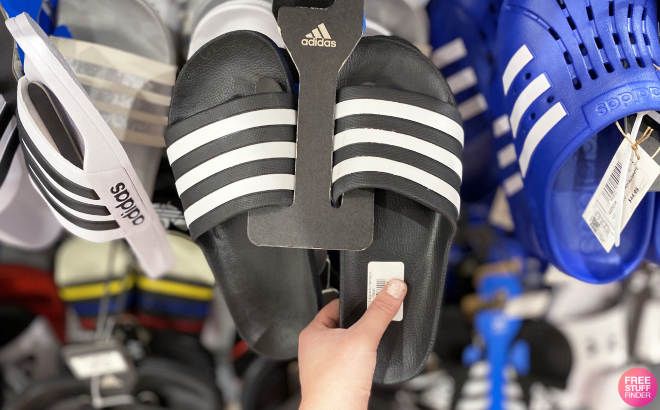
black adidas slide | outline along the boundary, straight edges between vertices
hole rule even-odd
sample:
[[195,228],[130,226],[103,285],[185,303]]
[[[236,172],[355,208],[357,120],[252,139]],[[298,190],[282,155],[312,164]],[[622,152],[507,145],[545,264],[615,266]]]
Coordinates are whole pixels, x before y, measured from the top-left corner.
[[337,97],[334,150],[333,197],[337,202],[341,195],[354,189],[375,189],[375,223],[373,244],[364,251],[340,251],[340,310],[342,327],[349,327],[361,318],[366,309],[369,279],[387,278],[389,268],[379,272],[383,264],[369,266],[371,262],[393,262],[402,267],[408,291],[403,308],[403,320],[391,322],[379,346],[374,382],[393,383],[408,379],[421,372],[433,347],[439,316],[444,278],[451,244],[460,207],[459,191],[462,173],[461,156],[463,145],[462,121],[453,96],[445,80],[438,70],[417,48],[397,37],[364,37],[347,61],[340,74]]
[[192,237],[201,247],[222,291],[241,336],[254,350],[271,358],[286,359],[296,357],[299,334],[317,314],[320,294],[313,251],[299,249],[257,247],[250,242],[247,235],[248,210],[266,207],[291,205],[293,199],[296,131],[296,101],[293,92],[295,86],[283,55],[271,40],[257,32],[235,31],[216,38],[200,48],[185,65],[174,88],[168,127],[165,137],[168,157],[174,173],[177,189],[185,210],[184,214]]

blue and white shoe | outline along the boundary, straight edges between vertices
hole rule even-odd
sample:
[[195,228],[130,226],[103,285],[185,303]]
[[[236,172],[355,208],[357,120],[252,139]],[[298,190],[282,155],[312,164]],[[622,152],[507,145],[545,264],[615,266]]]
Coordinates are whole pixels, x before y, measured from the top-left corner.
[[504,96],[501,81],[495,81],[489,94],[491,111],[494,118],[492,125],[493,146],[499,170],[499,182],[503,193],[506,197],[509,206],[511,219],[513,223],[513,231],[520,242],[530,253],[538,258],[545,260],[545,256],[539,244],[531,219],[528,200],[524,192],[524,182],[521,173],[508,115],[504,106]]
[[495,53],[497,30],[497,20],[502,0],[477,2],[468,0],[432,0],[428,6],[431,25],[431,44],[434,50],[431,59],[444,75],[454,94],[462,116],[465,132],[464,158],[468,159],[465,163],[461,193],[462,199],[467,202],[477,201],[492,194],[498,186],[498,171],[492,143],[492,131],[493,121],[498,118],[492,112],[493,103],[490,97],[492,85],[497,79],[497,70],[495,64]]
[[621,0],[592,2],[585,7],[582,3],[558,1],[507,0],[503,3],[499,21],[498,57],[507,113],[509,117],[514,147],[530,215],[529,223],[533,225],[541,249],[550,262],[573,277],[592,283],[605,283],[621,279],[634,270],[646,253],[651,234],[655,196],[649,195],[643,199],[622,233],[621,246],[606,252],[582,217],[583,213],[614,154],[623,138],[613,123],[622,118],[643,111],[660,109],[660,84],[657,70],[653,67],[660,59],[660,46],[657,41],[655,2],[649,1],[630,2]]
[[498,19],[503,0],[480,2],[467,0],[433,1],[427,6],[432,21],[431,42],[435,49],[432,59],[446,77],[462,110],[466,134],[465,157],[475,159],[465,164],[462,194],[467,201],[488,200],[499,183],[508,200],[512,213],[515,234],[530,252],[539,258],[543,256],[530,221],[527,201],[524,193],[524,184],[518,164],[508,117],[504,104],[504,93],[498,72],[496,56]]

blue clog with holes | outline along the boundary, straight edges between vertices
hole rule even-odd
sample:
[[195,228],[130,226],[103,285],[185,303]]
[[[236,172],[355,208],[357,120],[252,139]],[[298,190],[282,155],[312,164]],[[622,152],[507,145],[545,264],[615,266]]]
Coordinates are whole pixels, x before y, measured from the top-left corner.
[[492,144],[492,124],[495,119],[491,109],[490,93],[492,85],[498,78],[494,55],[496,46],[497,22],[502,0],[477,1],[473,0],[431,0],[427,8],[431,24],[431,34],[430,41],[434,50],[431,59],[445,77],[456,99],[463,121],[465,132],[463,183],[461,187],[461,197],[466,202],[474,202],[489,196],[498,187],[498,171]]
[[613,124],[624,117],[646,111],[660,109],[660,84],[658,72],[654,67],[660,57],[655,2],[648,0],[568,1],[505,0],[499,18],[498,60],[506,108],[531,220],[541,249],[551,263],[572,276],[589,283],[606,283],[626,277],[644,257],[650,240],[654,210],[654,195],[647,195],[641,202],[621,234],[621,245],[606,253],[582,215],[624,137]]
[[463,117],[465,130],[465,158],[471,158],[465,164],[461,193],[466,202],[470,202],[488,195],[499,183],[508,200],[512,213],[515,234],[531,253],[539,257],[543,256],[531,223],[526,199],[524,193],[524,185],[518,164],[510,126],[504,103],[504,93],[497,67],[497,42],[498,20],[503,0],[476,1],[472,0],[431,0],[428,6],[431,23],[431,42],[434,47],[433,60],[445,76],[456,97]]

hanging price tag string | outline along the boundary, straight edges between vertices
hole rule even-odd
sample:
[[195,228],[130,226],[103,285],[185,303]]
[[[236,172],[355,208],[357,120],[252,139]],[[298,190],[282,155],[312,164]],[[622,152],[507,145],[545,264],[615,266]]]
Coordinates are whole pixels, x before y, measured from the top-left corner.
[[[648,127],[646,131],[640,140],[634,141],[624,132],[617,120],[616,124],[619,130],[624,137],[631,143],[636,154],[638,159],[641,158],[637,152],[637,148],[653,134],[654,128]],[[660,114],[656,111],[648,111],[647,115],[660,125]],[[660,148],[660,146],[651,157],[653,160],[660,152]],[[660,70],[660,67],[653,65],[656,69]]]
[[[645,132],[639,140],[633,141],[629,135],[625,133],[618,121],[617,120],[616,124],[618,128],[621,133],[630,143],[632,148],[636,155],[639,160],[641,155],[638,154],[638,150],[639,146],[651,136],[654,130],[654,129],[649,126]],[[659,147],[655,154],[650,158],[654,158],[660,151]]]
[[621,127],[618,121],[616,123],[618,128],[623,135],[630,143],[630,147],[625,154],[623,163],[622,172],[616,193],[615,223],[615,247],[620,246],[621,227],[621,223],[623,215],[623,205],[625,198],[625,190],[632,153],[634,152],[638,161],[640,158],[638,151],[639,145],[649,137],[652,132],[648,128],[640,140],[636,140],[643,118],[649,111],[645,111],[637,114],[632,130],[630,134],[626,134]]
[[[131,272],[123,272],[121,279],[122,288],[119,293],[115,298],[116,310],[112,315],[110,311],[110,302],[112,295],[110,283],[114,277],[116,260],[119,245],[119,241],[112,241],[110,245],[106,281],[105,279],[103,295],[99,303],[99,310],[97,317],[95,336],[95,341],[109,341],[112,337],[112,333],[116,323],[118,316],[120,316],[125,306],[126,300],[126,283],[123,278]],[[109,397],[104,397],[101,392],[101,380],[102,376],[92,376],[90,382],[90,393],[92,401],[92,407],[99,409],[127,405],[131,405],[135,402],[135,398],[129,394],[121,394]]]

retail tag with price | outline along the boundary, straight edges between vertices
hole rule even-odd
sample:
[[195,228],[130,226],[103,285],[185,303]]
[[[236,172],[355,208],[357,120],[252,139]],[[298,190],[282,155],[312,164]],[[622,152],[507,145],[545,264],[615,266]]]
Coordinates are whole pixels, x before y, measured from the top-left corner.
[[638,149],[639,160],[632,149],[630,142],[624,139],[582,216],[606,251],[610,252],[616,241],[617,237],[625,227],[637,207],[653,183],[660,174],[660,166],[642,149]]
[[[373,261],[368,263],[368,281],[367,308],[390,280],[394,279],[405,280],[404,272],[405,268],[403,262],[375,262]],[[403,320],[403,303],[393,320],[394,321],[399,321]]]

